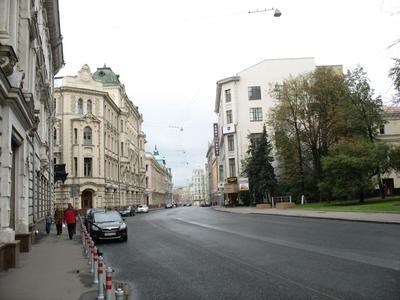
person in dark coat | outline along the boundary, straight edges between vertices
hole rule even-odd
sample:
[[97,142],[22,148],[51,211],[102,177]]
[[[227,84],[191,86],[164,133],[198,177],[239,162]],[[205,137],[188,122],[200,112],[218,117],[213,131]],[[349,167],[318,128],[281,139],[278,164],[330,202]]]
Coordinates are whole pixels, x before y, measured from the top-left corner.
[[77,213],[75,209],[74,210],[71,203],[69,203],[67,208],[64,213],[64,220],[67,225],[68,229],[69,237],[72,241],[73,236],[75,232],[76,224],[76,217]]
[[57,235],[61,235],[62,233],[62,227],[64,219],[64,213],[62,209],[60,207],[58,203],[55,208],[54,215],[54,223],[56,224],[57,234]]

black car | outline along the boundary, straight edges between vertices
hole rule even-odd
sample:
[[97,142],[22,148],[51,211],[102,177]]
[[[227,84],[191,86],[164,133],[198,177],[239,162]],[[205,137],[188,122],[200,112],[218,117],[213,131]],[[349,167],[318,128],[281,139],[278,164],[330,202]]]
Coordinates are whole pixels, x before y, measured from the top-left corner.
[[85,217],[84,223],[89,233],[90,231],[90,226],[89,222],[91,222],[93,217],[93,214],[96,212],[103,212],[107,211],[103,208],[88,208],[86,212]]
[[132,206],[129,206],[125,207],[121,207],[119,210],[119,214],[120,212],[121,216],[125,217],[126,216],[134,216],[135,214],[135,208]]
[[121,216],[119,212],[115,211],[107,211],[103,212],[95,212],[90,223],[90,235],[94,241],[103,240],[118,240],[127,241],[128,238],[127,233],[127,226]]

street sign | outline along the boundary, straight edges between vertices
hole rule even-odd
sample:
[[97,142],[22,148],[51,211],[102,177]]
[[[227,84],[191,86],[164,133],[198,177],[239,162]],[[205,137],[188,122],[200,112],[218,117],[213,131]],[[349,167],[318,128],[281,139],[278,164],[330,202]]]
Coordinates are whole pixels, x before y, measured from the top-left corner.
[[247,176],[246,178],[244,177],[240,177],[238,180],[239,186],[239,190],[241,191],[245,191],[249,190],[249,182]]

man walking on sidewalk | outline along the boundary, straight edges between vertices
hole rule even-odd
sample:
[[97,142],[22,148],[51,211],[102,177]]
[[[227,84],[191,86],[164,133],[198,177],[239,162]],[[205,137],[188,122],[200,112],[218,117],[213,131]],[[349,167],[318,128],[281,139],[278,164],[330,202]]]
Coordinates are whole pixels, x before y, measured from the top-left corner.
[[61,209],[59,204],[56,204],[54,215],[54,223],[55,221],[57,231],[57,235],[61,235],[62,233],[62,226],[64,219],[64,213],[62,209]]
[[76,212],[73,208],[71,203],[69,203],[67,208],[64,213],[64,220],[66,224],[67,222],[68,231],[69,235],[69,239],[73,240],[72,239],[75,232],[76,222]]

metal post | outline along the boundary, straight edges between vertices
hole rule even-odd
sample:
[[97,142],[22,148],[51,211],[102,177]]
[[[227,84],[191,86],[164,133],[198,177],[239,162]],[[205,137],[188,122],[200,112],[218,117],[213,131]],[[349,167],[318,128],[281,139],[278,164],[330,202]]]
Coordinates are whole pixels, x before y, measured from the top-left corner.
[[98,295],[97,300],[104,300],[103,281],[103,271],[104,273],[103,264],[103,257],[101,256],[99,256],[98,265]]
[[106,300],[112,300],[112,275],[113,271],[111,267],[107,267],[106,272]]
[[89,250],[88,248],[89,253],[88,260],[88,264],[90,267],[90,268],[89,272],[91,273],[93,272],[93,268],[92,261],[93,251],[92,247],[93,247],[92,241],[93,240],[89,239]]
[[97,249],[98,248],[94,247],[93,258],[94,272],[93,272],[94,274],[93,283],[98,283],[98,262],[97,253]]
[[115,299],[118,300],[123,300],[124,298],[124,291],[120,288],[118,288],[115,292]]

